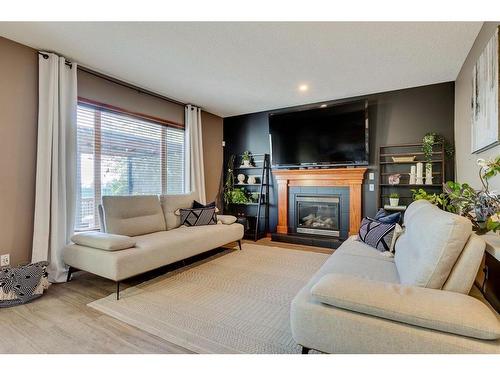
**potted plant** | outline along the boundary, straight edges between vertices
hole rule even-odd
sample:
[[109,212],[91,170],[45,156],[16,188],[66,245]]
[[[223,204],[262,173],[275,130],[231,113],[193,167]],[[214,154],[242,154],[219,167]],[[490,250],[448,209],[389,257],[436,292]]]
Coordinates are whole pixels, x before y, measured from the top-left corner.
[[250,203],[250,200],[247,195],[244,189],[242,188],[236,188],[231,191],[230,199],[230,203],[241,204]]
[[413,200],[425,199],[439,206],[444,210],[450,212],[466,217],[472,222],[473,230],[478,234],[483,234],[491,231],[495,232],[500,231],[500,199],[497,194],[489,191],[489,187],[488,180],[500,173],[500,155],[494,159],[487,161],[479,158],[478,163],[480,168],[479,175],[482,185],[482,190],[476,190],[466,183],[461,184],[453,181],[448,181],[444,187],[444,192],[438,195],[426,193],[423,189],[413,190]]
[[246,167],[248,167],[252,166],[252,157],[250,151],[245,151],[242,156],[242,165]]
[[390,205],[391,207],[395,207],[399,205],[399,194],[397,193],[391,193],[389,196]]
[[439,144],[443,144],[446,157],[450,158],[453,157],[454,152],[454,148],[442,135],[432,132],[425,134],[422,140],[422,150],[425,162],[426,162],[425,168],[426,170],[426,180],[427,178],[426,184],[432,184],[432,168],[433,146]]

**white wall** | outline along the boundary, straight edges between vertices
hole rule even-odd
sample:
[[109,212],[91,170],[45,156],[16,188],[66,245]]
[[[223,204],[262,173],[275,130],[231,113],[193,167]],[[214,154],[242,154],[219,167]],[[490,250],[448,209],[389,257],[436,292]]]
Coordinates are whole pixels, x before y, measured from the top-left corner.
[[[487,159],[492,158],[500,154],[500,145],[478,154],[471,154],[471,105],[472,83],[472,73],[473,67],[477,59],[492,36],[494,31],[500,24],[497,22],[485,22],[465,61],[457,78],[455,84],[455,135],[456,157],[456,181],[462,183],[466,182],[476,188],[481,188],[476,161],[479,158]],[[490,189],[500,191],[500,176],[497,176],[490,180]]]

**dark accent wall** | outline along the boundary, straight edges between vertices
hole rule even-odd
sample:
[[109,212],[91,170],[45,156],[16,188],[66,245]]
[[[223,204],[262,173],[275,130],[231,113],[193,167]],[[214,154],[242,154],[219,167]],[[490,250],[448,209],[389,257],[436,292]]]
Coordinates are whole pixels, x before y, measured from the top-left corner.
[[[363,186],[363,216],[373,216],[377,209],[377,171],[378,149],[380,145],[419,142],[427,132],[436,132],[441,134],[449,141],[454,142],[454,82],[437,84],[382,93],[321,103],[334,104],[339,104],[361,99],[368,100],[369,106],[370,146],[370,162]],[[230,154],[239,154],[246,150],[256,153],[270,153],[269,140],[268,114],[281,109],[224,118],[224,158],[225,164]],[[274,179],[270,191],[270,230],[274,233],[277,222],[277,191]],[[317,103],[288,108],[293,109],[312,108],[319,105]],[[453,177],[453,164],[449,162],[447,176],[448,180]],[[368,181],[368,172],[375,172],[375,180]],[[369,192],[369,183],[375,184],[375,191]]]

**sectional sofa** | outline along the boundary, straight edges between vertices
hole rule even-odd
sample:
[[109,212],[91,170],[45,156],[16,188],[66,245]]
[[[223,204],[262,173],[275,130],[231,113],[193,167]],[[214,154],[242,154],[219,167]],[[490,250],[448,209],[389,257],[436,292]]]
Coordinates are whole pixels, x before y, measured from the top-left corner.
[[65,247],[63,254],[64,262],[70,266],[68,281],[75,270],[83,270],[117,282],[117,299],[119,299],[119,282],[131,277],[196,255],[238,240],[241,250],[241,242],[244,232],[243,226],[224,216],[218,217],[227,224],[220,222],[216,225],[209,225],[189,227],[181,226],[180,217],[177,211],[182,208],[191,208],[194,200],[194,194],[185,195],[115,196],[103,196],[101,215],[103,231],[77,234],[72,237],[73,243]]
[[382,255],[379,251],[351,237],[339,247],[294,299],[291,306],[291,325],[293,337],[303,348],[304,354],[313,349],[328,353],[500,353],[500,324],[498,315],[492,308],[473,296],[469,295],[483,256],[485,244],[481,238],[472,233],[470,220],[445,212],[426,201],[416,201],[409,206],[405,214],[405,231],[397,241],[394,258]]

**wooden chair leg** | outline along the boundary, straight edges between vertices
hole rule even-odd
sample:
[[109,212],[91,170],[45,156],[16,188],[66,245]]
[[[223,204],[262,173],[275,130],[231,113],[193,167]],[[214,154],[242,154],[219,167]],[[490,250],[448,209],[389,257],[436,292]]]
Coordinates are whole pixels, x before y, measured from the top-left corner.
[[242,250],[242,245],[241,240],[238,240],[239,251],[240,250]]
[[120,298],[120,294],[119,296],[120,290],[120,282],[118,282],[120,281],[116,282],[116,293],[117,295],[116,300],[119,300]]

